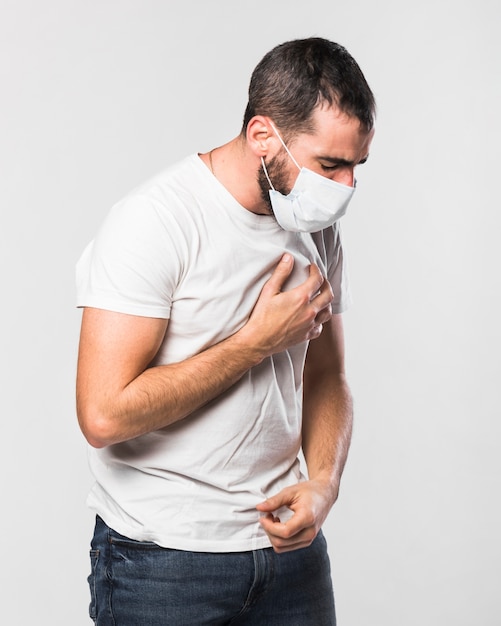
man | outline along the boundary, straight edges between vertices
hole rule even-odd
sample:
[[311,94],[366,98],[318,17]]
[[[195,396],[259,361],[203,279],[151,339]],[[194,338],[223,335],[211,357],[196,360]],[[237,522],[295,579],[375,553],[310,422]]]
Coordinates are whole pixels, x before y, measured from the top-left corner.
[[[345,266],[338,222],[354,192],[354,169],[367,159],[373,134],[374,98],[357,64],[343,47],[318,37],[284,43],[267,54],[253,71],[242,133],[227,144],[181,161],[135,191],[113,208],[95,240],[87,247],[77,267],[78,305],[84,307],[78,364],[77,405],[80,426],[90,445],[90,465],[96,481],[87,501],[97,515],[91,554],[91,616],[98,625],[240,624],[317,626],[336,623],[327,551],[320,528],[337,497],[349,445],[352,419],[351,399],[344,372],[341,314],[348,302]],[[308,476],[302,475],[298,455],[302,446]]]

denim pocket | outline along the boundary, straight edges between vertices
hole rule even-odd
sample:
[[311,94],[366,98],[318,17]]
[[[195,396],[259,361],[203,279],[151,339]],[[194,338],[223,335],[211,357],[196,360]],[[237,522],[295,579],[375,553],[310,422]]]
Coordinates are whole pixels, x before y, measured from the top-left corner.
[[91,619],[95,621],[97,614],[97,605],[96,582],[96,571],[100,553],[99,550],[92,549],[90,552],[91,572],[87,579],[89,585],[91,598],[89,606],[89,615]]

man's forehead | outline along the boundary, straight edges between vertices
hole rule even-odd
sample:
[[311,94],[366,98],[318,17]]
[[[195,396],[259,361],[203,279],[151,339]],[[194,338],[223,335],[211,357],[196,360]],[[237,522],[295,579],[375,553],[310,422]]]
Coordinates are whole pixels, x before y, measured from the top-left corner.
[[298,145],[308,146],[319,157],[324,157],[328,160],[341,164],[345,161],[345,164],[356,162],[367,158],[371,142],[374,135],[374,128],[368,130],[357,117],[346,114],[336,106],[316,108],[312,118],[313,126],[312,132],[299,133],[295,135],[291,143]]

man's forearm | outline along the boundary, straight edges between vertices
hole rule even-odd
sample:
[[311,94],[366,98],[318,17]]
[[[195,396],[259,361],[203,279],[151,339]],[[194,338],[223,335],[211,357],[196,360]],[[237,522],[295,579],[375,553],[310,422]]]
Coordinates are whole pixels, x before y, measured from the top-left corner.
[[350,391],[344,375],[330,376],[326,373],[315,380],[305,381],[305,392],[303,416],[303,450],[310,479],[325,481],[327,487],[332,493],[333,503],[337,498],[340,481],[347,457],[351,439],[353,417],[352,400]]
[[347,457],[351,439],[353,416],[352,396],[344,374],[344,341],[341,315],[336,315],[324,328],[323,334],[309,345],[304,374],[303,429],[303,450],[310,479],[321,480],[326,483],[326,487],[332,494],[332,503],[336,500],[340,481]]
[[238,381],[247,370],[259,363],[260,359],[257,352],[239,340],[239,336],[235,335],[220,343],[182,362],[148,368],[119,391],[112,388],[104,392],[99,400],[93,399],[91,391],[86,388],[85,381],[80,381],[77,399],[80,413],[93,412],[93,415],[86,416],[87,421],[93,424],[93,435],[86,435],[93,446],[100,447],[124,441],[167,426],[183,418],[221,394]]

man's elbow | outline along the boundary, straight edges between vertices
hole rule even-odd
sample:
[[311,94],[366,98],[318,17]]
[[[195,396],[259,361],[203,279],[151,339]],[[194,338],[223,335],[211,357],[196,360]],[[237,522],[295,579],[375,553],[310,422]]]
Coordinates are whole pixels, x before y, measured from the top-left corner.
[[82,433],[89,444],[95,448],[103,448],[116,442],[116,435],[114,427],[109,415],[95,407],[81,406],[77,406],[77,415],[80,428]]

